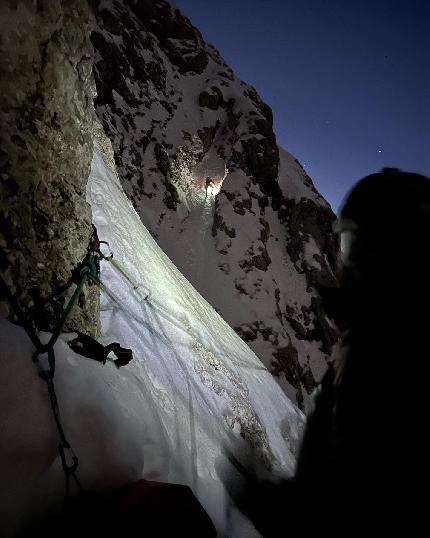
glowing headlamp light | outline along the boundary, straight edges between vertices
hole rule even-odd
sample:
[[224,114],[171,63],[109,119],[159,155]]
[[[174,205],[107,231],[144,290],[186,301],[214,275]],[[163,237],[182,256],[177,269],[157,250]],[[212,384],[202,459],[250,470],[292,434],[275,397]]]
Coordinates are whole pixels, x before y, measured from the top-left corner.
[[340,236],[341,260],[344,265],[350,265],[350,256],[353,244],[357,239],[356,232],[358,228],[357,224],[351,219],[339,218],[333,225],[333,231]]

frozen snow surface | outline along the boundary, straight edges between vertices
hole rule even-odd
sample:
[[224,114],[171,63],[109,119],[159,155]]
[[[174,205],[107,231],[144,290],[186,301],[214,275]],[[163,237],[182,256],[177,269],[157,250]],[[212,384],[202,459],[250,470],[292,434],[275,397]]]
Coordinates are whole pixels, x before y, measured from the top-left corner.
[[[180,273],[147,231],[122,189],[115,171],[108,143],[100,137],[95,146],[87,193],[100,239],[107,241],[114,256],[138,286],[132,286],[107,260],[102,263],[101,278],[109,293],[102,293],[101,320],[103,343],[117,341],[133,350],[135,360],[119,370],[111,361],[103,365],[72,352],[65,341],[71,335],[62,335],[55,347],[57,362],[55,380],[63,424],[69,440],[80,460],[79,476],[86,487],[112,486],[143,477],[189,485],[213,520],[220,536],[237,537],[259,536],[248,520],[237,510],[218,477],[217,468],[230,468],[223,449],[228,448],[239,460],[252,461],[257,473],[291,474],[303,416],[287,397],[257,357]],[[63,500],[64,480],[57,452],[58,437],[49,407],[46,385],[38,376],[31,357],[34,350],[23,329],[3,320],[0,324],[1,367],[0,390],[1,421],[0,426],[0,527],[2,536],[12,535],[18,522],[33,512],[43,512]]]

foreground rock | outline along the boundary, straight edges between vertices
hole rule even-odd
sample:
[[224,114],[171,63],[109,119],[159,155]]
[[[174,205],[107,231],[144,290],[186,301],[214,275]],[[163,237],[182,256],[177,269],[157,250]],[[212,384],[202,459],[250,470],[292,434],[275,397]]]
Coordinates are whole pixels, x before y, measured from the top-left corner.
[[[0,177],[0,268],[9,288],[16,296],[20,305],[39,328],[51,330],[63,309],[67,296],[61,294],[46,302],[49,296],[62,288],[69,280],[72,272],[84,258],[92,232],[90,207],[85,200],[85,188],[90,169],[92,153],[91,130],[94,116],[93,109],[94,84],[92,77],[92,49],[89,39],[89,8],[85,0],[53,2],[46,0],[35,2],[27,0],[18,3],[2,2],[0,9],[1,31],[0,54],[0,120],[1,124]],[[68,324],[68,328],[78,328],[94,333],[98,326],[98,294],[94,288],[85,288]]]

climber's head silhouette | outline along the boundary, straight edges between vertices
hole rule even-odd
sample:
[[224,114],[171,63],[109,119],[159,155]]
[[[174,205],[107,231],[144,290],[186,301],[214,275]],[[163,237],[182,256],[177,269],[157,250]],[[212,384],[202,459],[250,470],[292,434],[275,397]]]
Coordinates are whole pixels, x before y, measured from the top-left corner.
[[394,263],[390,270],[396,273],[399,267],[421,255],[426,248],[430,229],[430,180],[422,175],[406,172],[391,168],[385,168],[380,172],[367,176],[359,181],[347,195],[341,208],[340,215],[335,227],[341,238],[341,250],[342,264],[350,269],[354,276],[372,280],[374,275],[386,270],[387,264]]
[[[356,183],[344,200],[334,229],[340,236],[341,249],[339,275],[340,288],[336,290],[320,290],[329,315],[338,321],[349,320],[356,314],[361,316],[364,311],[368,312],[371,304],[385,308],[394,303],[408,304],[411,291],[417,292],[417,286],[422,286],[422,281],[429,281],[430,249],[429,243],[430,233],[430,179],[424,176],[391,168],[385,168],[380,172],[365,177]],[[423,293],[430,297],[430,284]]]

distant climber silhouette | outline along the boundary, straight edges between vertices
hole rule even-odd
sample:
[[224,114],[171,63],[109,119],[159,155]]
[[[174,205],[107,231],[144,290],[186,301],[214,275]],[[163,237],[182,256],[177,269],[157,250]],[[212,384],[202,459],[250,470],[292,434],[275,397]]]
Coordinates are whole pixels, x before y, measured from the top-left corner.
[[211,185],[212,189],[214,186],[214,184],[211,178],[209,177],[207,177],[205,181],[205,199],[207,198],[208,190],[208,189]]
[[319,289],[327,310],[342,331],[339,353],[325,375],[316,400],[314,412],[309,416],[293,479],[279,483],[260,483],[249,475],[243,477],[247,484],[242,488],[227,486],[244,513],[248,515],[263,536],[310,536],[316,533],[321,536],[388,536],[392,534],[403,536],[419,536],[425,523],[428,476],[428,367],[430,352],[430,178],[393,169],[385,169],[360,180],[346,197],[335,228],[340,237],[342,246],[338,289]]

